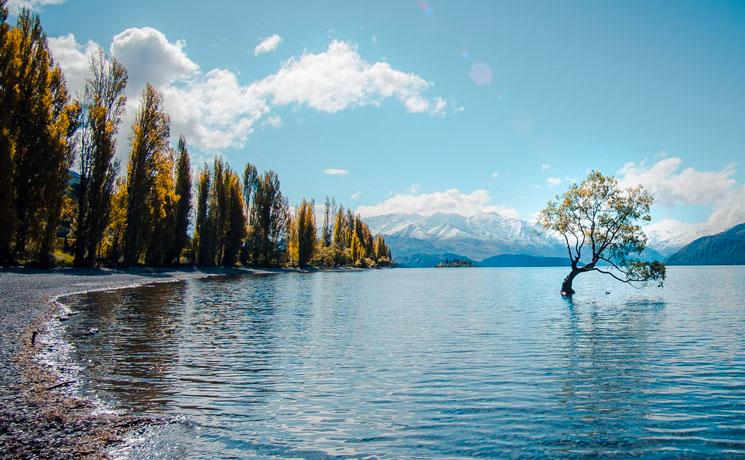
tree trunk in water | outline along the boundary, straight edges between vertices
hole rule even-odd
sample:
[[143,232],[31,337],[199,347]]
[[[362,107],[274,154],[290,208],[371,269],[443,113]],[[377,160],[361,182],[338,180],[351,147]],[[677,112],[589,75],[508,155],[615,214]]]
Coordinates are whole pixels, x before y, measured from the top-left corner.
[[570,274],[566,276],[562,283],[561,290],[561,295],[566,297],[571,296],[575,293],[572,287],[573,280],[581,271],[573,269]]

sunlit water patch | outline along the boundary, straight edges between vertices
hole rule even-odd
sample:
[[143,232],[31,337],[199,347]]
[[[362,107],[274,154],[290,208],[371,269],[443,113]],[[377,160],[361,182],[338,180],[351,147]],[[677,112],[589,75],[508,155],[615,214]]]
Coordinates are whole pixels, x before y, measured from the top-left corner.
[[133,457],[343,457],[381,456],[390,458],[544,456],[745,456],[745,267],[671,268],[665,288],[632,289],[601,276],[582,276],[574,283],[578,293],[570,303],[557,294],[565,269],[408,269],[339,273],[283,274],[190,281],[74,296],[65,301],[79,313],[64,324],[69,355],[81,366],[84,377],[81,390],[120,410],[177,417],[179,422],[147,431],[115,453]]

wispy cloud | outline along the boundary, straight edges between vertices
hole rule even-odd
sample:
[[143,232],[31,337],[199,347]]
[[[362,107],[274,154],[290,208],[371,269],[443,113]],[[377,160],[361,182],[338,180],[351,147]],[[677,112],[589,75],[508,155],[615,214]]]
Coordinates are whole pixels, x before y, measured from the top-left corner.
[[418,192],[420,188],[420,184],[416,183],[418,184],[413,184],[408,188],[408,192],[414,194]]
[[274,34],[270,36],[261,40],[261,42],[255,47],[254,52],[255,56],[275,51],[282,41],[282,38],[278,34]]
[[323,170],[324,174],[328,175],[337,176],[344,176],[348,175],[348,170],[344,169],[336,168],[327,168]]
[[549,177],[546,179],[546,183],[548,187],[555,187],[561,184],[562,182],[563,181],[559,178],[555,177]]
[[545,163],[541,165],[541,169],[544,171],[549,171],[547,170],[551,169],[551,165]]
[[362,194],[362,191],[355,191],[350,197],[351,200],[356,200],[360,198]]
[[65,2],[65,0],[9,0],[7,3],[7,7],[11,13],[15,14],[19,13],[22,9],[26,8],[35,11],[39,11],[43,10],[44,6],[51,5],[61,4]]
[[264,120],[266,121],[262,122],[262,128],[270,127],[277,128],[282,126],[282,118],[278,115],[272,115],[268,117]]

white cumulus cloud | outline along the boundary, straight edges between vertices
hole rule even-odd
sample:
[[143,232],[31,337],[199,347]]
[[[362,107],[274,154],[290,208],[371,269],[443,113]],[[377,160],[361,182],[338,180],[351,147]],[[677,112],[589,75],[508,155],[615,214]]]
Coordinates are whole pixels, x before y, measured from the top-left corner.
[[270,36],[261,40],[261,42],[255,47],[254,52],[255,56],[275,51],[282,41],[282,38],[278,34],[274,34]]
[[486,190],[480,189],[467,194],[457,189],[450,189],[443,192],[439,192],[419,194],[397,194],[376,205],[358,207],[356,211],[363,217],[370,217],[391,214],[410,214],[431,215],[437,213],[452,213],[467,216],[471,216],[483,213],[497,213],[506,217],[518,218],[518,212],[512,208],[492,204],[490,195]]
[[710,171],[700,171],[691,167],[681,169],[683,160],[677,157],[669,157],[665,155],[658,155],[659,161],[648,167],[642,162],[638,164],[632,162],[625,164],[619,172],[620,183],[624,186],[642,185],[652,194],[657,204],[670,207],[685,205],[710,205],[712,210],[707,220],[703,222],[688,223],[669,219],[648,225],[645,229],[649,232],[652,244],[669,240],[679,245],[684,244],[700,236],[718,233],[745,221],[745,187],[736,183],[735,176],[736,171],[734,165],[728,165],[720,170]]
[[643,162],[638,164],[631,162],[625,164],[619,172],[622,186],[632,186],[641,185],[653,195],[656,203],[672,206],[676,204],[706,204],[721,200],[728,194],[736,182],[734,178],[735,170],[734,166],[730,165],[718,171],[699,171],[691,167],[680,170],[683,160],[677,157],[662,158],[651,166],[647,167]]
[[741,186],[736,188],[730,193],[720,199],[716,202],[713,210],[706,223],[706,227],[709,233],[717,233],[730,228],[735,225],[745,222],[745,186]]
[[71,94],[82,94],[86,79],[89,75],[89,66],[90,58],[101,48],[95,43],[89,40],[85,45],[76,43],[75,36],[71,33],[63,36],[48,38],[48,44],[52,54],[64,73],[68,89]]
[[[120,135],[127,137],[143,86],[149,81],[163,94],[165,107],[170,116],[174,136],[184,134],[191,144],[205,151],[217,151],[232,147],[241,147],[256,127],[281,125],[281,119],[271,112],[277,107],[289,105],[304,106],[323,112],[333,113],[354,107],[377,106],[387,99],[397,99],[408,112],[442,116],[448,106],[444,99],[425,95],[434,85],[415,74],[401,71],[384,62],[367,62],[358,53],[355,45],[334,39],[326,50],[316,53],[306,52],[281,64],[276,73],[243,85],[234,71],[217,68],[205,72],[185,54],[186,43],[181,40],[172,42],[156,28],[128,28],[112,38],[110,53],[126,66],[129,77],[127,92],[129,100]],[[78,44],[73,35],[50,38],[53,55],[63,68],[73,90],[82,90],[87,73],[89,55],[98,47],[97,43]],[[126,138],[119,142],[120,149],[127,147]]]
[[198,72],[199,66],[188,58],[184,51],[186,45],[185,41],[181,40],[171,43],[163,33],[156,29],[148,27],[141,28],[129,28],[114,36],[110,50],[112,55],[126,67],[129,75],[128,88],[139,89],[147,82],[159,88],[176,80],[183,79],[193,76]]
[[379,105],[384,98],[396,98],[401,101],[409,112],[418,113],[430,112],[435,114],[440,113],[445,109],[446,104],[444,100],[436,99],[431,101],[422,94],[433,85],[417,75],[397,70],[384,62],[367,63],[358,53],[355,45],[343,41],[333,40],[325,51],[318,53],[305,53],[297,58],[292,58],[282,64],[278,72],[254,83],[258,92],[267,97],[276,105],[297,104],[332,113],[352,107],[372,105]]

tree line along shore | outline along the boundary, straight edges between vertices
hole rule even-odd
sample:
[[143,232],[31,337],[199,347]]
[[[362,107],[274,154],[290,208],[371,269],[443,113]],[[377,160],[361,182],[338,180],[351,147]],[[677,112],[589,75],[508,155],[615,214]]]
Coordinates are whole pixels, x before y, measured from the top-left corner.
[[367,268],[389,266],[393,260],[382,235],[374,235],[358,215],[326,197],[319,232],[315,202],[304,200],[293,210],[280,188],[279,176],[271,170],[261,173],[248,163],[240,176],[221,157],[198,170],[194,181],[186,138],[181,136],[175,149],[171,144],[170,118],[163,108],[163,98],[150,83],[144,88],[131,130],[129,160],[123,172],[116,156],[116,140],[126,105],[127,72],[121,63],[101,50],[90,59],[90,71],[82,96],[69,95],[61,68],[53,61],[39,17],[24,9],[19,15],[15,26],[8,23],[7,0],[0,0],[0,189],[0,265],[21,263],[46,267],[62,264],[78,267],[151,265],[156,266],[192,265],[205,266],[353,266]]

